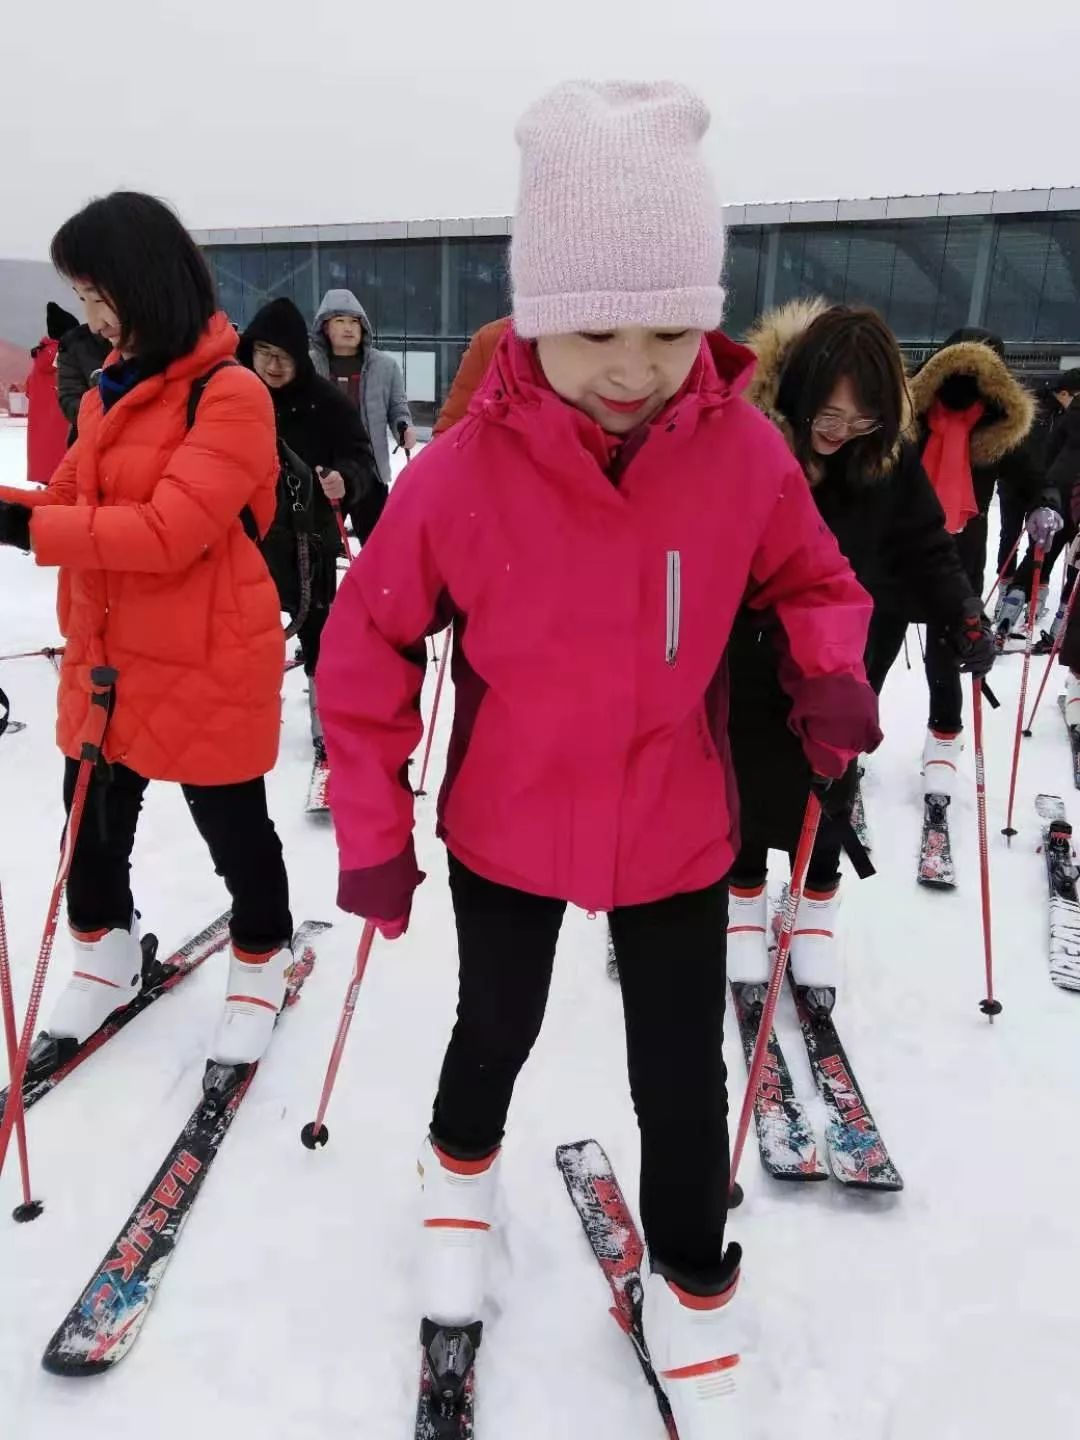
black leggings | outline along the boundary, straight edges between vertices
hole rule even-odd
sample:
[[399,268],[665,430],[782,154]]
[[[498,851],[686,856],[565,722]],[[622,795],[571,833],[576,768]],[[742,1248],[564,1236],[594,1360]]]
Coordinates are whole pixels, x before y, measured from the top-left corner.
[[[818,838],[807,871],[805,888],[820,892],[831,892],[840,882],[840,858],[842,845]],[[769,851],[766,847],[744,843],[728,876],[729,884],[740,889],[755,889],[767,880]],[[788,853],[790,862],[794,868],[795,852]]]
[[[231,935],[238,948],[259,954],[290,942],[292,931],[287,877],[281,844],[267,811],[264,780],[260,778],[237,784],[205,787],[188,785],[182,787],[191,814],[232,897]],[[130,883],[130,862],[143,795],[149,782],[124,765],[114,764],[107,784],[95,774],[91,781],[67,886],[67,910],[71,928],[83,932],[130,927],[134,906]],[[70,758],[65,761],[64,792],[65,810],[70,809],[80,763]]]
[[[725,1003],[726,886],[720,885],[610,912],[610,928],[618,963],[624,1009],[629,1080],[641,1137],[640,1206],[645,1238],[656,1261],[708,1288],[727,1279],[722,1262],[729,1182],[726,1075],[722,1050]],[[459,945],[459,1000],[457,1018],[442,1068],[432,1121],[432,1139],[458,1158],[483,1158],[501,1143],[515,1083],[540,1031],[566,902],[529,894],[482,879],[451,856],[449,866]]]

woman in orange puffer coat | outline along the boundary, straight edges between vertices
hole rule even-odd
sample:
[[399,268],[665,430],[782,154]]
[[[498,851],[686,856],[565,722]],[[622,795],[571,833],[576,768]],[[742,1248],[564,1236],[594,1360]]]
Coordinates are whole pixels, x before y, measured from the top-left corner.
[[0,490],[0,541],[32,550],[38,564],[59,566],[59,620],[67,643],[60,683],[58,741],[66,759],[65,802],[70,806],[90,703],[90,670],[105,664],[118,671],[114,703],[67,884],[68,914],[75,947],[75,969],[50,1018],[51,1045],[38,1048],[40,1068],[55,1064],[136,995],[140,985],[140,946],[128,866],[143,794],[150,779],[180,782],[193,817],[232,896],[232,956],[225,1011],[210,1056],[225,1065],[255,1061],[265,1047],[284,994],[292,927],[281,845],[267,811],[264,777],[276,761],[285,646],[275,585],[252,537],[267,530],[275,512],[277,466],[274,416],[267,389],[232,358],[238,340],[225,314],[216,311],[212,281],[199,251],[171,210],[149,196],[122,192],[91,203],[62,227],[52,241],[52,259],[86,306],[88,324],[115,346],[96,387],[83,398],[78,439],[43,493]]

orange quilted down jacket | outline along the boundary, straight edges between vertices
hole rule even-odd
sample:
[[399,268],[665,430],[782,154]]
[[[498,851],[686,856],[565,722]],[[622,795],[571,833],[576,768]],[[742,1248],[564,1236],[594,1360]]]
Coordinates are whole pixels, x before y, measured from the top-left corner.
[[134,387],[105,413],[96,388],[83,397],[78,438],[43,493],[0,489],[0,498],[34,506],[30,541],[38,564],[59,566],[59,625],[67,640],[59,691],[58,742],[65,755],[77,757],[88,710],[90,669],[105,663],[118,669],[116,701],[105,744],[105,758],[123,763],[145,777],[207,786],[240,782],[268,773],[276,761],[280,730],[280,694],[285,650],[276,589],[261,554],[245,532],[239,515],[248,506],[263,534],[275,513],[277,467],[274,414],[269,392],[253,373],[237,365],[221,369],[208,383],[189,432],[187,412],[192,383],[236,350],[237,336],[223,313],[213,316],[194,351]]
[[480,386],[503,335],[511,324],[509,317],[503,317],[487,324],[475,332],[465,352],[448,394],[433,428],[433,437],[443,433],[464,418],[474,393]]

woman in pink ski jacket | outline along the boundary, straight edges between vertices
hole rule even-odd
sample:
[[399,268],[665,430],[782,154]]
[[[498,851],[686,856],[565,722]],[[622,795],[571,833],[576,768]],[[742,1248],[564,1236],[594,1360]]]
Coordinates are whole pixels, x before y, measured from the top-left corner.
[[[406,762],[420,740],[425,637],[453,622],[456,713],[439,808],[439,834],[447,844],[459,940],[461,1000],[424,1151],[424,1313],[447,1325],[478,1318],[499,1148],[514,1082],[539,1029],[565,904],[609,912],[624,997],[630,1081],[642,1137],[642,1217],[651,1257],[644,1322],[684,1440],[714,1433],[713,1404],[677,1372],[736,1360],[731,1318],[740,1247],[723,1245],[729,1175],[722,1040],[727,871],[738,848],[735,790],[727,740],[726,643],[739,605],[774,611],[787,642],[780,675],[793,703],[791,722],[815,771],[832,778],[881,738],[862,660],[871,605],[818,513],[802,472],[775,429],[742,398],[753,356],[716,330],[723,310],[721,217],[698,148],[709,118],[701,101],[678,85],[563,85],[527,113],[518,131],[524,165],[513,247],[514,319],[464,420],[412,463],[340,591],[325,632],[318,675],[341,869],[339,903],[394,937],[406,928],[418,872]],[[722,1386],[725,1428],[736,1391]]]

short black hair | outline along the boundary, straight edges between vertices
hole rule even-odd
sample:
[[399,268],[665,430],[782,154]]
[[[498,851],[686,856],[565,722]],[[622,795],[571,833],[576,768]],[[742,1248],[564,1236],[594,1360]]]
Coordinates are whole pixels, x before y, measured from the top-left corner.
[[159,199],[138,192],[120,191],[92,201],[63,224],[52,239],[50,253],[55,268],[69,280],[91,283],[114,308],[120,323],[123,348],[137,354],[149,368],[160,369],[192,350],[217,307],[214,285],[205,258],[175,213]]
[[1052,383],[1053,393],[1067,393],[1073,395],[1080,393],[1080,368],[1071,368],[1060,373]]
[[836,305],[819,314],[792,347],[783,368],[776,405],[791,426],[796,456],[808,474],[814,461],[812,424],[841,379],[849,379],[862,409],[880,422],[879,428],[867,436],[850,439],[843,449],[841,462],[852,480],[876,478],[884,471],[901,435],[909,407],[906,377],[897,341],[879,314],[870,308]]

